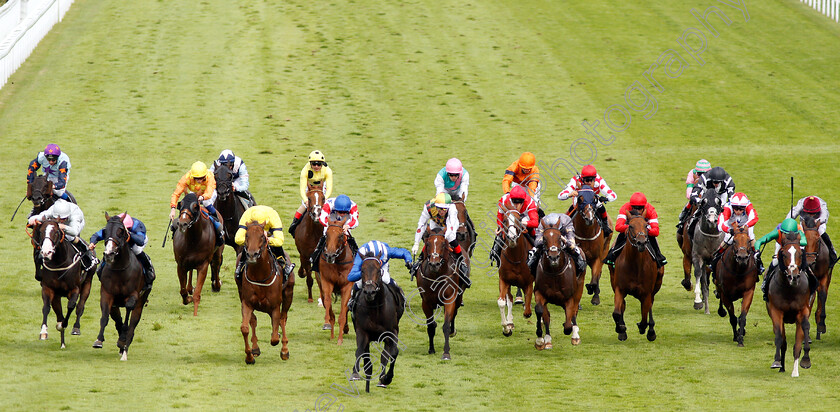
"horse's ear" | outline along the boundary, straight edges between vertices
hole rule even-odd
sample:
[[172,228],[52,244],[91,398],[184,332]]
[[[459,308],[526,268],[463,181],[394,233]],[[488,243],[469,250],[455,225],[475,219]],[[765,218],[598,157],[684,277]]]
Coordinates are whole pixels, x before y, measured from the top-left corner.
[[721,200],[719,198],[715,198],[715,201],[717,205],[720,205],[721,204]]
[[105,219],[106,221],[110,220],[110,217],[107,211],[103,214],[105,215]]
[[27,184],[27,188],[26,197],[27,199],[31,199],[32,197],[32,184],[31,182]]
[[53,189],[53,184],[51,181],[47,181],[46,187],[45,190],[45,194],[50,193],[52,193]]

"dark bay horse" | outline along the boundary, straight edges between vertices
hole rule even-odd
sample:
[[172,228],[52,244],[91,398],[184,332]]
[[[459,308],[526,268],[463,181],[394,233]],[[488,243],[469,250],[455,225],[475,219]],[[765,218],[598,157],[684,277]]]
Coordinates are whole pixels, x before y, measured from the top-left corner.
[[[186,305],[191,302],[194,304],[194,316],[197,316],[197,311],[201,298],[201,293],[207,274],[208,267],[211,268],[213,286],[214,290],[220,289],[221,284],[219,275],[224,245],[216,247],[216,237],[214,224],[201,208],[199,204],[195,193],[188,193],[181,202],[178,220],[174,223],[175,231],[173,235],[173,248],[180,285],[180,292],[183,304]],[[192,282],[193,271],[197,272],[195,289],[193,289]]]
[[[566,320],[564,324],[564,334],[571,335],[572,346],[580,344],[579,328],[576,322],[577,314],[584,287],[585,272],[577,276],[574,260],[564,249],[566,245],[566,241],[560,230],[560,220],[554,226],[548,225],[543,221],[543,239],[545,251],[537,265],[534,291],[536,303],[535,308],[537,325],[535,346],[538,350],[549,349],[553,347],[550,332],[551,319],[547,304],[551,303],[563,307],[566,315]],[[541,322],[545,322],[545,336],[543,337]]]
[[463,201],[459,200],[457,201],[453,201],[457,214],[458,214],[459,226],[457,230],[456,239],[463,249],[467,251],[469,257],[472,257],[473,251],[474,250],[477,238],[477,234],[472,222],[469,218],[466,207]]
[[234,248],[238,256],[242,246],[237,245],[234,240],[235,234],[238,230],[239,222],[246,209],[239,197],[234,193],[233,186],[233,177],[232,173],[228,167],[224,165],[217,166],[214,172],[216,183],[217,198],[214,205],[221,216],[225,234],[225,244]]
[[334,293],[340,296],[339,329],[337,343],[339,345],[343,344],[343,335],[349,332],[349,325],[347,321],[347,303],[351,294],[353,283],[348,281],[347,277],[353,265],[354,256],[348,243],[347,235],[343,232],[343,220],[331,220],[326,232],[326,240],[324,250],[320,257],[320,273],[318,273],[325,311],[325,323],[323,329],[331,331],[330,339],[335,338],[335,315],[332,309],[332,297]]
[[619,341],[627,340],[624,312],[626,307],[625,297],[629,295],[638,299],[641,303],[641,322],[637,324],[640,334],[644,334],[647,328],[647,339],[653,342],[656,338],[652,310],[655,294],[660,290],[664,273],[664,268],[657,268],[656,262],[649,252],[650,245],[647,227],[647,220],[636,211],[630,210],[627,221],[628,227],[626,231],[627,243],[616,260],[614,267],[610,265],[610,277],[615,296],[615,306],[613,314]]
[[[272,322],[271,345],[276,346],[281,340],[278,331],[278,327],[282,329],[282,339],[281,360],[289,360],[288,340],[286,334],[286,325],[289,309],[293,301],[294,283],[294,277],[290,276],[284,283],[282,269],[276,264],[275,259],[268,248],[268,240],[265,235],[264,226],[257,222],[248,223],[245,240],[243,259],[246,259],[246,265],[239,283],[239,291],[242,317],[241,330],[245,344],[246,364],[255,364],[255,357],[260,355],[256,333],[257,321],[254,310],[269,314]],[[249,325],[252,335],[251,343],[249,346]]]
[[[728,247],[718,262],[715,270],[716,276],[715,283],[720,295],[718,314],[722,317],[726,316],[728,310],[730,323],[733,331],[733,341],[737,342],[739,347],[744,347],[744,341],[746,318],[753,298],[755,287],[759,274],[756,260],[752,248],[748,228],[740,225],[732,229],[733,239],[733,244]],[[739,299],[742,299],[740,315],[736,318],[733,303]]]
[[[780,373],[785,371],[785,355],[787,348],[787,344],[784,324],[793,322],[796,326],[795,343],[793,348],[794,362],[792,377],[799,377],[799,365],[808,370],[811,365],[809,353],[810,349],[809,336],[810,325],[809,320],[812,294],[807,275],[802,267],[802,255],[799,232],[792,232],[784,235],[778,255],[778,271],[768,284],[768,295],[767,310],[773,324],[776,348],[774,361],[770,368],[778,368]],[[805,355],[800,361],[800,356],[804,345]]]
[[429,341],[429,354],[435,354],[434,341],[437,324],[435,320],[435,310],[440,307],[444,307],[444,321],[442,327],[444,338],[444,352],[441,359],[446,360],[451,360],[449,338],[456,334],[454,322],[462,299],[462,292],[459,285],[459,276],[456,269],[458,256],[454,254],[444,236],[445,231],[441,228],[436,228],[425,233],[423,253],[425,257],[417,273],[416,281],[422,300],[422,307],[426,318]]
[[533,246],[522,233],[528,231],[521,223],[521,214],[511,205],[505,205],[507,210],[504,215],[502,235],[502,241],[505,242],[501,256],[499,270],[499,297],[497,302],[501,315],[504,336],[511,336],[514,328],[512,308],[514,298],[510,292],[511,285],[524,289],[525,294],[524,311],[524,318],[530,318],[532,313],[531,306],[534,278],[527,264],[527,252]]
[[[30,216],[36,214],[40,213],[50,208],[56,200],[53,191],[53,183],[47,179],[43,174],[35,177],[31,183],[27,185],[27,191],[26,198],[31,200],[33,204],[33,208]],[[71,193],[67,192],[68,196],[70,199],[71,203],[77,203],[75,198]]]
[[[678,245],[680,248],[683,255],[683,262],[684,278],[681,282],[681,284],[687,291],[691,291],[691,278],[693,266],[692,259],[692,241],[689,229],[689,224],[687,223],[683,225],[681,230],[677,233],[676,237]],[[697,209],[697,204],[692,204],[687,215],[692,216]]]
[[586,286],[587,293],[593,296],[590,302],[594,305],[600,305],[600,290],[599,283],[602,272],[603,261],[609,250],[609,244],[612,234],[606,239],[596,217],[597,200],[594,192],[589,185],[584,185],[578,192],[575,209],[571,216],[573,220],[575,235],[578,245],[586,257],[586,261],[591,270],[591,281]]
[[694,288],[695,296],[693,308],[697,310],[704,309],[705,314],[710,314],[708,301],[709,297],[710,267],[711,259],[722,243],[724,234],[719,230],[717,225],[722,206],[719,199],[712,188],[704,192],[699,207],[699,213],[691,241],[691,253],[696,283]]
[[[323,190],[323,184],[318,185],[309,185],[307,193],[308,205],[306,212],[296,230],[294,238],[296,247],[299,253],[300,259],[300,265],[298,269],[298,277],[305,278],[308,292],[308,302],[312,304],[313,300],[312,290],[314,281],[313,280],[310,258],[323,234],[323,226],[320,221],[319,218],[325,200],[325,196]],[[322,302],[325,302],[325,297],[320,295]],[[319,281],[319,295],[321,291],[321,286]]]
[[[78,252],[60,228],[58,220],[48,219],[33,229],[32,240],[33,246],[37,246],[43,259],[43,263],[40,270],[43,306],[43,317],[40,335],[40,340],[48,339],[47,320],[51,306],[56,315],[57,321],[56,329],[61,332],[61,349],[65,348],[65,331],[68,325],[68,319],[76,309],[76,320],[72,331],[73,335],[80,335],[80,319],[84,312],[85,304],[90,292],[95,267],[85,272],[82,267],[81,257],[84,252]],[[67,313],[65,317],[62,312],[61,298],[68,298]]]
[[803,216],[801,219],[803,230],[808,243],[805,249],[805,257],[807,265],[816,278],[818,283],[816,295],[816,299],[812,304],[813,310],[813,303],[817,303],[815,314],[815,323],[817,323],[817,328],[816,339],[821,339],[821,334],[826,332],[826,301],[833,271],[833,267],[830,257],[828,247],[822,239],[818,229],[822,222],[811,217]]
[[382,261],[371,251],[365,255],[361,268],[361,280],[363,284],[359,299],[355,306],[353,314],[353,321],[357,344],[356,359],[351,380],[357,380],[362,379],[359,375],[360,363],[364,363],[366,387],[368,393],[370,378],[372,372],[370,348],[370,342],[378,342],[384,344],[380,363],[381,369],[377,386],[384,388],[391,384],[394,374],[394,368],[396,359],[399,353],[399,323],[404,311],[405,303],[400,291],[396,291],[382,282]]
[[[119,338],[117,343],[122,361],[126,361],[129,347],[133,340],[136,328],[139,322],[150,291],[141,294],[145,281],[141,264],[132,251],[129,242],[129,232],[125,227],[120,216],[109,217],[106,213],[107,222],[103,235],[105,242],[104,259],[105,263],[100,278],[101,287],[100,292],[100,300],[101,314],[99,335],[92,347],[97,348],[102,348],[104,340],[104,330],[108,323],[109,314],[114,321]],[[120,311],[121,306],[126,308],[125,322]]]

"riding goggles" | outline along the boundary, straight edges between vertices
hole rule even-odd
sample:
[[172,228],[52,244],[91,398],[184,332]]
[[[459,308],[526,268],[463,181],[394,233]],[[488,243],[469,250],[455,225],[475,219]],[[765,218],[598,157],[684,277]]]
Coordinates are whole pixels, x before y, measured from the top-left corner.
[[733,206],[733,210],[736,211],[745,211],[746,207],[744,206]]
[[56,155],[46,155],[46,159],[49,161],[56,161],[58,160],[58,156]]
[[309,163],[313,166],[325,166],[326,164],[325,162],[319,161],[313,161]]

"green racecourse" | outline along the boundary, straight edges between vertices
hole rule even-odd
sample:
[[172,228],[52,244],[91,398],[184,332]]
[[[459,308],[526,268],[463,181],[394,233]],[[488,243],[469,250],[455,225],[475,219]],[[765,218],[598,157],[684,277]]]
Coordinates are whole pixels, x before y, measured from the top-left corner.
[[[759,237],[777,225],[790,205],[789,176],[796,176],[796,198],[815,193],[839,211],[838,171],[840,26],[795,0],[748,1],[749,22],[737,9],[712,0],[642,2],[554,1],[150,1],[77,0],[61,23],[56,26],[0,92],[0,182],[3,229],[0,233],[0,409],[102,410],[131,409],[313,410],[322,395],[349,410],[656,409],[705,410],[722,408],[836,410],[840,402],[840,296],[833,287],[828,300],[828,334],[811,346],[812,368],[791,379],[793,330],[789,327],[788,372],[781,374],[769,368],[774,352],[772,326],[758,293],[749,316],[745,348],[736,348],[727,319],[707,314],[692,310],[693,294],[679,287],[682,271],[673,228],[684,201],[684,175],[701,156],[726,169],[753,201],[761,219],[755,231]],[[360,206],[361,224],[354,234],[361,243],[373,238],[410,249],[421,204],[434,195],[433,177],[449,157],[458,156],[471,174],[469,206],[474,219],[491,225],[503,170],[526,149],[548,164],[568,156],[571,142],[587,136],[580,122],[600,120],[608,106],[624,103],[624,91],[637,80],[657,99],[658,109],[648,120],[634,110],[631,125],[608,146],[595,141],[597,168],[620,197],[608,207],[612,217],[634,191],[644,191],[662,217],[662,248],[670,263],[654,308],[658,339],[652,343],[632,332],[625,343],[615,337],[608,273],[601,280],[603,305],[593,308],[585,294],[579,320],[582,345],[573,348],[560,328],[562,309],[552,307],[555,350],[537,352],[533,346],[535,324],[516,315],[514,336],[502,337],[497,303],[498,283],[480,246],[473,263],[474,286],[467,292],[449,362],[441,362],[442,332],[437,332],[438,355],[428,355],[426,329],[403,317],[400,340],[403,345],[391,387],[352,397],[331,385],[346,387],[345,371],[354,361],[355,334],[340,348],[320,329],[324,311],[306,302],[304,281],[298,280],[288,325],[291,360],[280,361],[279,347],[268,346],[268,316],[258,315],[263,353],[254,366],[245,365],[237,294],[232,278],[234,253],[226,249],[222,293],[205,292],[197,319],[180,301],[171,243],[161,250],[170,196],[177,180],[195,160],[211,161],[226,147],[246,159],[256,200],[278,210],[287,226],[299,202],[298,175],[311,149],[323,150],[335,172],[336,193],[348,193]],[[158,278],[126,363],[119,362],[114,329],[109,323],[104,350],[90,348],[98,329],[99,284],[96,280],[83,320],[81,337],[69,336],[67,349],[60,351],[51,313],[49,341],[38,341],[41,312],[40,288],[32,278],[31,248],[23,229],[28,203],[11,224],[8,219],[23,194],[26,163],[49,142],[59,143],[73,161],[70,186],[87,217],[85,238],[104,225],[103,213],[127,211],[146,222]],[[678,78],[657,77],[665,92],[655,92],[641,76],[668,48],[679,52],[688,64]],[[689,27],[699,28],[707,37],[701,68],[675,40]],[[733,23],[709,16],[720,37],[712,37],[689,12],[717,5]],[[547,176],[546,211],[564,211],[567,206],[554,197],[561,187]],[[630,332],[639,318],[639,301],[629,298],[626,317]],[[392,274],[407,291],[413,288],[402,265],[392,265]],[[829,221],[829,232],[840,241],[839,220]],[[563,184],[570,175],[558,168]]]

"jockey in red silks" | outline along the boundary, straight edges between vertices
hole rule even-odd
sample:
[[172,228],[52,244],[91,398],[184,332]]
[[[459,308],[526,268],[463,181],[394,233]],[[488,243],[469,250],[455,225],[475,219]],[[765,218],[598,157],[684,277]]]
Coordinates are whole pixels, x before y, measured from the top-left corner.
[[618,215],[615,229],[619,234],[614,245],[605,258],[605,263],[611,266],[615,264],[615,260],[625,244],[627,238],[625,233],[628,227],[627,222],[627,214],[632,210],[639,212],[648,221],[648,238],[652,249],[652,253],[658,267],[664,266],[667,262],[660,250],[656,238],[659,234],[659,229],[658,216],[655,209],[647,200],[644,194],[640,192],[636,192],[631,196],[630,201],[622,206]]
[[533,240],[535,234],[535,230],[540,223],[537,202],[530,197],[522,186],[514,186],[509,193],[502,196],[498,203],[497,222],[496,236],[490,256],[491,262],[496,262],[497,266],[500,265],[500,255],[503,242],[501,236],[505,221],[505,215],[508,210],[517,210],[521,214],[520,222],[527,228],[527,232]]

